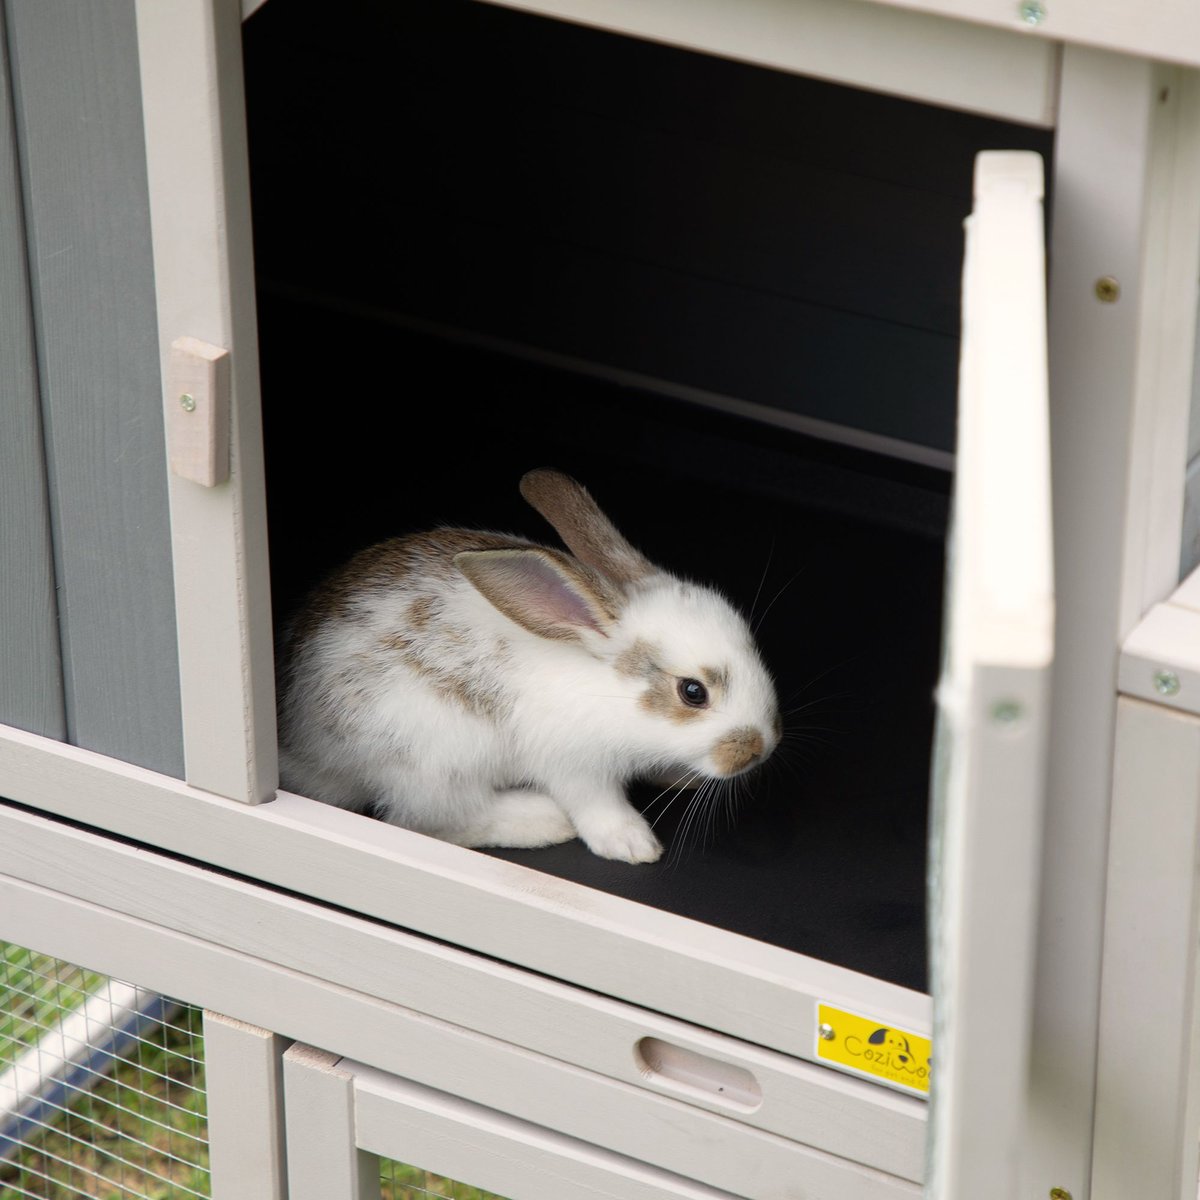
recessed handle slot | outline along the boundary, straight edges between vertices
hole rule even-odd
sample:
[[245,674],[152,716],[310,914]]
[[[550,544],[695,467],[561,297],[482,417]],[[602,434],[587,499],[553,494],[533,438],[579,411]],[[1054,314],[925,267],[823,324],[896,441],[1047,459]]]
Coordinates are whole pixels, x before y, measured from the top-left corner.
[[715,1100],[747,1113],[756,1109],[762,1104],[762,1090],[755,1077],[746,1069],[652,1037],[645,1037],[636,1044],[635,1053],[639,1069],[644,1076],[658,1083],[709,1101]]

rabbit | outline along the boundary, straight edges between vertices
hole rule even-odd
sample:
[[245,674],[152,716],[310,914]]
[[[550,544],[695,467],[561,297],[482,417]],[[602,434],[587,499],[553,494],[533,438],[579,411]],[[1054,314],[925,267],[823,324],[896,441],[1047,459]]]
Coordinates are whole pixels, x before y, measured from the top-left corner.
[[715,590],[677,578],[647,561],[616,529],[583,486],[561,472],[539,468],[521,478],[521,494],[559,533],[571,554],[507,534],[449,528],[393,539],[362,551],[313,594],[286,634],[280,680],[280,773],[285,788],[328,803],[375,814],[403,827],[465,846],[542,847],[578,837],[598,856],[630,863],[654,862],[663,850],[649,823],[626,799],[628,781],[669,771],[692,780],[736,776],[767,759],[782,736],[775,688],[743,617]]

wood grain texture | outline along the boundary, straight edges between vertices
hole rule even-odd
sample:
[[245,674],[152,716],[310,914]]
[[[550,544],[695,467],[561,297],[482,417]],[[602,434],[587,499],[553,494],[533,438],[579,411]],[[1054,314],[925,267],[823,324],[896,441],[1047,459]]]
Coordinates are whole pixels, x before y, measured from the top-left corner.
[[981,23],[995,31],[1018,32],[1032,39],[1043,37],[1143,57],[1200,66],[1200,11],[1188,0],[1145,0],[1134,7],[1119,0],[1062,0],[1054,5],[1048,18],[1035,27],[1025,24],[1017,7],[985,0],[875,0],[880,4]]
[[[1052,695],[1050,759],[1033,1048],[1029,1150],[1022,1157],[1023,1191],[1039,1190],[1048,1178],[1076,1195],[1087,1194],[1093,1135],[1092,1113],[1115,714],[1116,649],[1132,625],[1120,602],[1131,564],[1142,556],[1123,539],[1137,401],[1139,344],[1148,312],[1141,307],[1143,250],[1159,232],[1147,224],[1156,178],[1152,145],[1169,106],[1161,103],[1162,69],[1133,57],[1068,47],[1065,53],[1055,157],[1056,194],[1052,213],[1053,267],[1049,282],[1051,433],[1058,618]],[[1099,265],[1122,283],[1119,303],[1099,303],[1094,292]]]
[[1196,1194],[1198,1156],[1196,1135],[1200,1051],[1195,968],[1200,899],[1197,847],[1200,830],[1200,719],[1122,696],[1118,708],[1097,1069],[1096,1127],[1091,1194],[1094,1200],[1112,1200],[1135,1195],[1191,1200]]
[[284,1075],[286,1096],[288,1200],[377,1200],[379,1193],[379,1171],[376,1157],[357,1148],[355,1125],[355,1099],[352,1073],[340,1066],[338,1056],[297,1043],[284,1056]]
[[[627,1158],[463,1100],[343,1059],[337,1066],[353,1076],[357,1144],[380,1154],[500,1195],[535,1200],[733,1200],[730,1195]],[[908,1194],[908,1187],[893,1180],[893,1187],[879,1187],[883,1181],[872,1172],[845,1172],[840,1182],[842,1200],[881,1192],[898,1196]],[[742,1194],[755,1195],[765,1189],[753,1163],[747,1163]],[[796,1176],[808,1174],[800,1165]]]
[[155,312],[133,6],[129,0],[103,0],[83,5],[64,0],[9,0],[7,11],[25,200],[59,596],[68,734],[75,743],[174,775],[182,774],[179,692]]
[[929,999],[925,995],[794,953],[286,793],[272,803],[247,808],[146,771],[13,730],[0,731],[0,795],[198,860],[516,964],[798,1057],[813,1057],[815,998],[878,1016],[881,1022],[921,1032],[929,1029]]
[[271,1031],[207,1010],[203,1018],[205,1085],[213,1194],[225,1200],[287,1200],[282,1063],[288,1042]]
[[136,0],[140,79],[145,103],[145,137],[160,349],[165,361],[176,338],[191,337],[228,349],[231,394],[230,477],[226,483],[207,489],[171,473],[168,482],[174,564],[186,779],[210,791],[252,804],[271,798],[278,783],[272,646],[254,280],[241,76],[241,27],[236,6],[199,0],[164,5],[156,0]]
[[53,572],[53,558],[38,389],[37,355],[31,311],[25,229],[12,106],[4,10],[0,7],[0,397],[0,595],[0,721],[49,737],[64,738],[66,733]]
[[[879,1199],[894,1194],[917,1196],[916,1185],[684,1105],[455,1026],[179,932],[72,899],[56,891],[0,875],[0,936],[38,945],[44,951],[234,1015],[251,1023],[276,1025],[286,1035],[406,1077],[655,1166],[743,1195],[749,1168],[756,1186],[749,1194],[764,1200],[794,1200],[798,1187],[807,1200]],[[865,1125],[860,1131],[863,1146],[870,1145],[873,1130]],[[855,1181],[866,1186],[846,1191]]]
[[1053,124],[1054,46],[1021,36],[1016,21],[1009,32],[983,31],[967,23],[834,0],[741,0],[737,5],[720,0],[666,0],[651,7],[633,0],[497,0],[508,6],[632,35],[904,97],[996,115],[1033,124]]
[[[15,860],[24,864],[12,874],[43,886],[54,886],[67,859],[89,860],[71,891],[82,899],[327,981],[332,985],[446,1021],[478,1035],[521,1046],[631,1087],[646,1121],[681,1101],[702,1128],[725,1129],[725,1136],[767,1154],[774,1142],[762,1142],[752,1130],[795,1139],[902,1177],[920,1179],[924,1116],[923,1103],[762,1049],[419,938],[80,832],[63,830],[44,818],[0,808],[0,829]],[[646,1035],[751,1072],[762,1091],[762,1104],[750,1110],[645,1073],[634,1049]],[[404,1073],[439,1087],[438,1078],[410,1056]],[[470,1095],[488,1105],[504,1107],[503,1093],[473,1088]]]

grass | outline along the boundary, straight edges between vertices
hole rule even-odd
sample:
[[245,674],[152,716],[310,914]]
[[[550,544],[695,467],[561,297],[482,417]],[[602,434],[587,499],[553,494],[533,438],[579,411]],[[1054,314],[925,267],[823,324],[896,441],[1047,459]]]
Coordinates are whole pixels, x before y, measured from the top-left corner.
[[[30,1133],[22,1148],[0,1167],[0,1200],[77,1200],[78,1196],[107,1200],[186,1200],[209,1195],[200,1012],[185,1007],[168,1024],[148,1029],[90,1089],[76,1091],[65,1109],[56,1113],[52,1123]],[[8,1066],[18,1054],[63,1015],[79,1007],[91,991],[105,984],[103,977],[5,945],[0,983],[0,1067]]]
[[[201,1012],[184,1006],[165,1024],[145,1033],[116,1063],[108,1076],[97,1079],[87,1091],[79,1091],[50,1126],[36,1131],[13,1157],[0,1164],[0,1200],[193,1200],[210,1196]],[[0,1073],[64,1015],[80,1007],[91,993],[106,984],[103,976],[0,942]],[[501,1200],[491,1194],[391,1160],[381,1160],[381,1200]]]
[[491,1193],[434,1175],[411,1166],[381,1159],[381,1200],[426,1200],[430,1197],[448,1200],[501,1200]]

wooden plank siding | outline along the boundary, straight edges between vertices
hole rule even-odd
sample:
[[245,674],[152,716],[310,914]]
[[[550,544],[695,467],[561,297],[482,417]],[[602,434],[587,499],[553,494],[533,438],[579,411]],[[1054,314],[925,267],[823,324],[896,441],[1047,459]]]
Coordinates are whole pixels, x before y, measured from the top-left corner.
[[0,398],[0,583],[0,722],[61,740],[66,732],[54,586],[53,559],[38,390],[37,358],[30,304],[28,266],[18,158],[16,151],[4,11],[0,8]]
[[133,0],[8,0],[6,8],[24,200],[59,604],[67,735],[76,744],[175,776],[182,774],[179,689],[154,293]]

